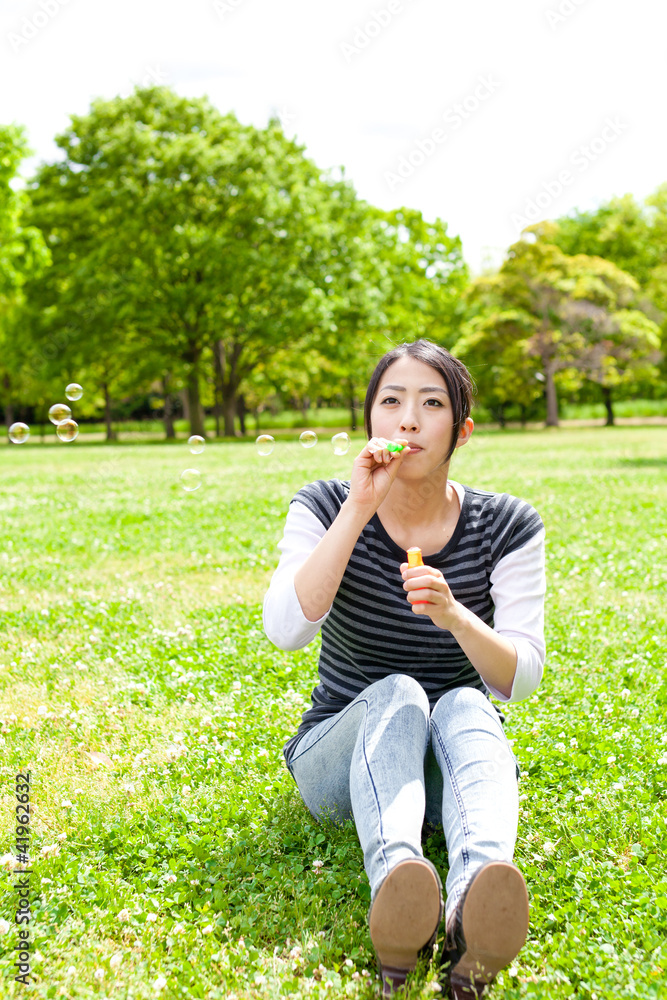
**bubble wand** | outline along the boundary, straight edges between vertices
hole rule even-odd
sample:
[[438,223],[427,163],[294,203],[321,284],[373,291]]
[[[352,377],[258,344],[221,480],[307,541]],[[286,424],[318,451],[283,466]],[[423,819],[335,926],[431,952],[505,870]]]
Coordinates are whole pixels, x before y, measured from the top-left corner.
[[[414,546],[407,549],[408,568],[423,566],[425,565],[423,561],[421,547]],[[425,604],[429,604],[432,602],[415,602],[414,606],[421,603]]]

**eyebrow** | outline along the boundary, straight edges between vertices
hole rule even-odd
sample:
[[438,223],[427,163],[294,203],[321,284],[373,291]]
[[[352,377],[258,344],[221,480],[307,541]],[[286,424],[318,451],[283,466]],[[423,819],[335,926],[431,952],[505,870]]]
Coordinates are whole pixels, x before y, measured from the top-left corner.
[[[435,386],[431,386],[429,387],[424,387],[418,390],[421,393],[441,392],[448,395],[448,392],[446,388]],[[398,391],[407,391],[405,387],[398,385],[384,385],[380,391],[385,391],[389,390]]]

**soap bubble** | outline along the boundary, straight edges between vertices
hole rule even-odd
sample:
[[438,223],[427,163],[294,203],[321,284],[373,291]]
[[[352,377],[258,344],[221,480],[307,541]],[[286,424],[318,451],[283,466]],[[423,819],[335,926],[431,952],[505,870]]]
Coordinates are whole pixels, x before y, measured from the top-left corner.
[[268,456],[273,450],[275,443],[275,439],[269,435],[259,435],[256,440],[256,445],[258,453],[262,456]]
[[8,434],[11,441],[17,444],[24,443],[30,437],[30,429],[25,423],[17,422],[12,424],[9,428]]
[[61,440],[65,442],[71,442],[77,438],[79,431],[78,424],[72,419],[66,419],[57,424],[56,433]]
[[57,425],[71,417],[71,409],[65,404],[59,403],[53,405],[49,410],[48,415],[51,422],[55,425]]
[[201,484],[201,479],[200,472],[195,469],[187,469],[181,474],[180,478],[183,489],[189,492],[193,491],[199,488]]
[[188,440],[188,444],[191,454],[200,454],[204,451],[205,443],[205,438],[198,435],[192,435]]
[[348,434],[343,432],[335,435],[332,437],[331,441],[335,455],[345,455],[349,449],[351,444],[351,440]]
[[310,448],[316,445],[318,440],[316,433],[313,431],[305,431],[300,435],[299,440],[304,448]]
[[83,389],[79,384],[75,383],[71,383],[66,386],[65,393],[66,397],[71,401],[75,401],[80,399],[83,394]]

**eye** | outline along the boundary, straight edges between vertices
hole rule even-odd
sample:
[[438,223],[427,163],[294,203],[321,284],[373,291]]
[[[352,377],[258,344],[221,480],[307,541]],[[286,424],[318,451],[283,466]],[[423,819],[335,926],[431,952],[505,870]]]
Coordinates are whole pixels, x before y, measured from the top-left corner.
[[388,403],[394,403],[398,400],[394,397],[385,397],[381,402],[381,404]]
[[439,407],[443,406],[442,401],[436,398],[431,398],[427,400],[426,401],[427,404],[435,403]]

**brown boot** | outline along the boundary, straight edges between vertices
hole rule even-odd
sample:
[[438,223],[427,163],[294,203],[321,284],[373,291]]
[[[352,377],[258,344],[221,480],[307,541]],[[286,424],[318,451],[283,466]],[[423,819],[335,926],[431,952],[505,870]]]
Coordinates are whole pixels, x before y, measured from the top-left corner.
[[522,874],[512,862],[492,861],[484,864],[475,873],[448,924],[444,958],[450,961],[450,995],[453,1000],[468,1000],[481,997],[500,970],[508,965],[520,951],[526,939],[529,919],[528,893]]
[[435,942],[443,911],[442,884],[436,869],[428,860],[415,858],[402,861],[391,870],[380,885],[369,911],[370,934],[377,955],[383,982],[383,994],[387,996],[404,984],[408,973],[415,968],[421,950]]

